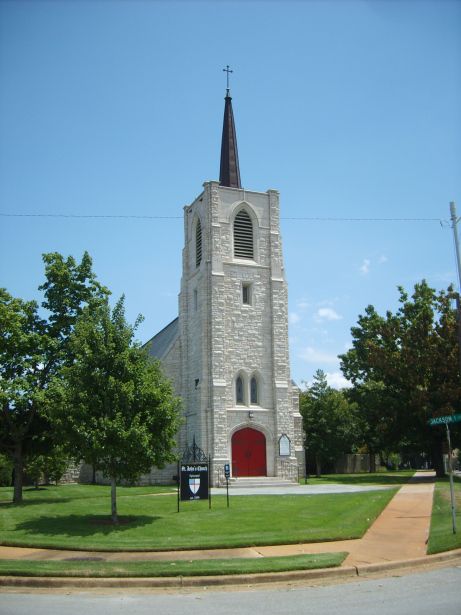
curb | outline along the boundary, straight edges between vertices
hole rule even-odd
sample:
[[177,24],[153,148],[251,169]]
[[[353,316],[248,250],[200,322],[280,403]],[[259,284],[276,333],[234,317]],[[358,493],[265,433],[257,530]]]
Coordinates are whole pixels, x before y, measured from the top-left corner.
[[453,560],[461,559],[461,549],[456,549],[454,550],[445,552],[407,560],[398,560],[387,562],[380,562],[369,564],[361,565],[357,567],[357,575],[360,576],[380,572],[384,572],[401,569],[410,568],[419,568],[440,563],[449,563]]
[[275,573],[271,573],[193,577],[154,577],[120,578],[50,577],[34,577],[0,576],[0,587],[31,588],[61,588],[92,589],[116,588],[121,589],[128,588],[175,589],[199,587],[204,588],[210,587],[240,585],[249,585],[306,581],[322,579],[340,579],[355,578],[372,574],[410,568],[415,569],[440,563],[448,563],[461,559],[461,548],[456,550],[414,559],[384,562],[355,566]]
[[222,575],[194,577],[157,577],[135,578],[94,578],[72,577],[0,577],[0,587],[64,588],[173,588],[178,589],[190,587],[199,587],[203,588],[220,586],[264,584],[278,582],[298,581],[323,578],[331,579],[353,577],[357,576],[356,567],[344,567],[275,573],[248,574],[238,575]]

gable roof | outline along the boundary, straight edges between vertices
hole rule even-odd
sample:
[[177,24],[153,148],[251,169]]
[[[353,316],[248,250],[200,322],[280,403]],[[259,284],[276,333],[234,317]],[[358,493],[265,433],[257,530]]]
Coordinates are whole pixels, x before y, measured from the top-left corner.
[[147,350],[149,356],[162,360],[173,343],[179,334],[179,318],[177,317],[147,342],[144,346]]

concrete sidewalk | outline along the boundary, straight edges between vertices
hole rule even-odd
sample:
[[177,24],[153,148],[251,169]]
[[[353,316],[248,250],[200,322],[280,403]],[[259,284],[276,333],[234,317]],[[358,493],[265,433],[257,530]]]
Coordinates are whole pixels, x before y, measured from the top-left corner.
[[87,561],[132,561],[249,558],[328,552],[347,551],[349,554],[342,566],[355,566],[413,559],[426,556],[426,545],[429,532],[434,486],[434,472],[418,472],[408,483],[401,488],[381,514],[361,539],[328,542],[258,547],[160,552],[115,552],[54,550],[12,547],[0,547],[0,559],[7,559]]
[[342,566],[352,566],[415,559],[426,555],[426,547],[429,534],[434,487],[435,474],[431,472],[418,472],[408,483],[401,488],[381,514],[361,539],[320,543],[313,543],[257,548],[261,555],[266,556],[345,551],[349,554]]

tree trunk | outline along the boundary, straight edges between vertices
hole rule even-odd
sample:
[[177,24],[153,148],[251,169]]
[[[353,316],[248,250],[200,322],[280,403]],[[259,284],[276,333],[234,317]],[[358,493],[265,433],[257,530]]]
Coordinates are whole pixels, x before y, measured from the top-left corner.
[[316,476],[319,477],[321,476],[321,462],[319,456],[316,455],[315,459],[316,465]]
[[443,436],[438,437],[434,437],[432,440],[431,450],[433,467],[436,472],[436,476],[439,478],[445,477],[445,469],[443,461]]
[[94,485],[96,484],[96,467],[93,463],[92,468],[92,479],[91,484]]
[[112,476],[111,479],[111,513],[112,521],[114,524],[118,524],[117,508],[116,503],[116,480],[114,476]]
[[14,484],[13,503],[18,504],[22,503],[23,499],[22,488],[23,490],[23,466],[22,443],[20,442],[16,443],[13,457],[14,469]]
[[369,456],[369,472],[372,473],[376,472],[376,457],[374,453],[370,451]]

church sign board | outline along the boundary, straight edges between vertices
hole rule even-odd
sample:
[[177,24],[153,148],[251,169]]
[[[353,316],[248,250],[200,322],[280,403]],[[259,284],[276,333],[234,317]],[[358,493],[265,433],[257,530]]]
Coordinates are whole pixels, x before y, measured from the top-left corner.
[[286,434],[282,434],[280,438],[279,439],[279,455],[282,456],[290,456],[291,448],[291,443],[289,438]]
[[180,467],[180,495],[181,501],[186,501],[208,499],[209,497],[209,478],[208,463],[182,463]]

